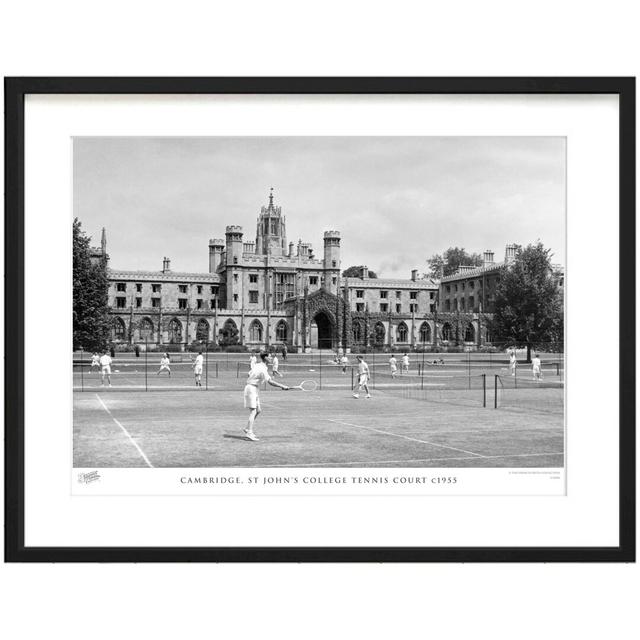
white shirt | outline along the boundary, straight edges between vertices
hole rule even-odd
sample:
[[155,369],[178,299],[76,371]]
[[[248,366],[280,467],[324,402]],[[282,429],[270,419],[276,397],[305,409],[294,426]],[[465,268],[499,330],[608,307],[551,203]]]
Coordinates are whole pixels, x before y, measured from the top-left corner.
[[266,364],[261,362],[254,365],[251,369],[248,376],[247,383],[248,385],[259,386],[260,384],[268,382],[272,378],[270,378]]
[[256,364],[257,360],[255,356],[251,356],[250,359],[250,367],[252,367]]
[[366,362],[362,361],[360,361],[358,365],[358,369],[359,375],[365,374],[369,375],[369,368]]
[[410,356],[406,355],[402,357],[402,361],[403,365],[409,365],[409,357]]
[[534,357],[532,360],[532,364],[534,369],[539,369],[541,365],[541,362],[539,358],[538,357]]
[[345,356],[344,355],[341,359],[341,363],[344,365],[348,364],[349,361],[347,357]]
[[99,357],[98,355],[94,355],[93,357],[92,355],[92,365],[94,364],[98,364],[99,362]]
[[160,364],[163,366],[169,365],[170,361],[168,357],[163,357],[161,360]]
[[200,353],[195,359],[194,366],[195,368],[200,367],[202,367],[204,358],[203,357]]
[[397,361],[395,357],[391,357],[389,360],[390,367],[392,368],[396,368],[397,366]]
[[112,363],[112,359],[109,355],[105,354],[100,357],[99,361],[101,366],[107,366],[111,364]]
[[276,369],[278,368],[279,362],[277,356],[273,356],[272,363],[273,368]]
[[511,353],[510,358],[511,363],[515,363],[516,361],[516,355],[513,353]]

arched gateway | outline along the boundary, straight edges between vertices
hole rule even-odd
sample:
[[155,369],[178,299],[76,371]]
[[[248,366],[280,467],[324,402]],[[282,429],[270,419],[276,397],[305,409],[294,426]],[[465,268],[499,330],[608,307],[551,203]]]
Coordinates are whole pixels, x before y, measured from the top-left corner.
[[311,348],[328,349],[332,348],[335,341],[335,331],[331,320],[325,311],[320,311],[313,317],[311,325],[310,344]]

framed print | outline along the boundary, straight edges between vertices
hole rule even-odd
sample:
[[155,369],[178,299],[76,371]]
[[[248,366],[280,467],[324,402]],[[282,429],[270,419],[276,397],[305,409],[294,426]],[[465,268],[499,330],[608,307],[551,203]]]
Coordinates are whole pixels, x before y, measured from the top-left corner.
[[6,561],[241,561],[339,562],[635,561],[635,81],[631,78],[10,78],[5,80],[6,240]]

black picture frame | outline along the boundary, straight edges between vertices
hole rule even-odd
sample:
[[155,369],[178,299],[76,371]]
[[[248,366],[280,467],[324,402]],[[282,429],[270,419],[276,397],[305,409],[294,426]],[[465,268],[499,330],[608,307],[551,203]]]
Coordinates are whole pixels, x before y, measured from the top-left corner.
[[[5,79],[5,455],[5,562],[635,562],[635,134],[635,77],[467,77],[445,78],[413,77],[244,77],[240,78],[142,77],[26,77]],[[24,266],[25,250],[24,218],[25,96],[29,94],[436,94],[616,94],[619,99],[619,174],[620,260],[619,264],[621,312],[619,330],[620,339],[619,506],[619,545],[610,547],[282,547],[231,548],[175,547],[25,547],[24,426]]]

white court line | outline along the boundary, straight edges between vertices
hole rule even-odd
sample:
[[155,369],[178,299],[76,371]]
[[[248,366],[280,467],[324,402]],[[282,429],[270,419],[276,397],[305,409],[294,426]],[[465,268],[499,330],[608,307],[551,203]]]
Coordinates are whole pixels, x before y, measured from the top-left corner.
[[129,433],[120,422],[116,419],[103,401],[96,392],[96,396],[102,405],[105,410],[110,416],[112,419],[120,428],[135,447],[138,451],[144,460],[147,465],[151,468],[154,468],[145,454]]
[[368,430],[385,435],[389,435],[416,442],[426,444],[437,447],[458,451],[469,454],[473,456],[482,458],[487,457],[471,451],[449,446],[435,443],[415,438],[377,429],[370,427],[354,424],[332,419],[325,419],[331,422]]
[[560,452],[553,452],[549,453],[519,454],[507,454],[488,456],[477,456],[451,457],[399,460],[366,461],[350,462],[324,462],[297,464],[275,465],[260,465],[266,468],[277,467],[289,467],[293,468],[298,467],[338,466],[364,465],[395,464],[420,463],[443,461],[470,460],[475,460],[479,458],[486,459],[512,458],[544,456],[552,456],[565,455]]

